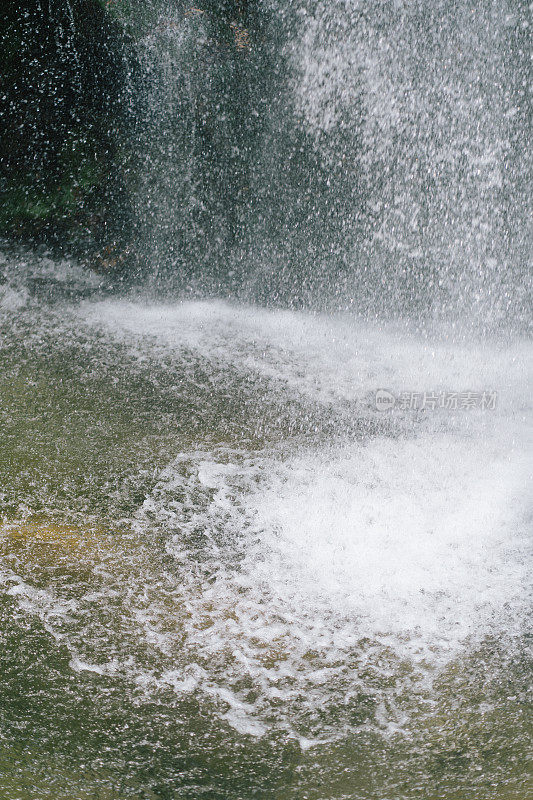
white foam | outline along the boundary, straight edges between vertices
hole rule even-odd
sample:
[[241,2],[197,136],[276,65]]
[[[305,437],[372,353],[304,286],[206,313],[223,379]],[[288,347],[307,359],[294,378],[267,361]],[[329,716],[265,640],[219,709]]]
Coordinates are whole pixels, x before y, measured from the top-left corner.
[[130,345],[144,359],[156,351],[178,355],[185,350],[193,352],[208,362],[229,364],[247,374],[256,373],[282,383],[287,394],[296,392],[326,401],[357,401],[379,388],[387,388],[393,392],[412,391],[498,389],[507,404],[517,402],[531,408],[531,400],[523,391],[533,376],[531,343],[519,340],[512,344],[469,342],[457,343],[445,336],[425,337],[391,324],[387,326],[363,322],[347,314],[335,316],[238,306],[219,301],[187,302],[170,305],[145,305],[124,301],[85,302],[79,312],[81,320],[92,327],[102,328],[110,335]]
[[15,290],[14,288],[7,286],[0,286],[0,312],[11,312],[16,311],[24,307],[28,300],[28,293],[26,289]]
[[[346,686],[346,665],[356,662],[386,676],[395,670],[391,660],[411,662],[419,672],[438,669],[491,633],[518,632],[525,618],[528,588],[528,497],[525,486],[531,469],[530,401],[525,390],[532,348],[526,343],[458,343],[342,318],[238,307],[218,302],[143,307],[128,303],[107,302],[83,306],[83,321],[102,328],[147,359],[193,351],[205,361],[267,376],[289,396],[294,393],[337,405],[384,385],[393,391],[495,389],[501,394],[495,411],[466,415],[460,425],[441,415],[405,436],[370,438],[363,443],[343,442],[300,451],[289,444],[279,453],[182,453],[161,475],[161,479],[139,513],[138,525],[149,533],[154,524],[168,532],[168,549],[180,566],[187,612],[184,623],[191,654],[205,670],[193,683],[227,707],[226,718],[235,728],[252,734],[272,720],[271,703],[312,715],[328,697],[368,690],[353,671]],[[377,698],[376,721],[392,731],[402,729],[403,715],[385,690]],[[244,677],[258,689],[258,700],[250,706],[239,688]],[[177,693],[187,689],[191,680],[181,672],[174,679]]]
[[375,440],[339,456],[317,455],[287,463],[266,489],[254,494],[253,503],[257,522],[265,532],[261,546],[270,551],[253,567],[259,579],[267,581],[279,604],[290,605],[296,615],[319,618],[326,610],[345,620],[346,632],[386,639],[403,653],[433,661],[445,654],[451,658],[466,640],[485,635],[495,626],[508,624],[509,610],[515,603],[522,607],[528,576],[526,564],[528,496],[526,490],[529,462],[518,454],[509,456],[488,445],[442,436],[423,436],[414,441]]
[[[295,395],[322,403],[333,412],[348,400],[359,414],[358,400],[371,390],[495,389],[501,394],[494,412],[438,415],[391,434],[368,435],[363,442],[337,436],[328,443],[290,440],[270,449],[199,449],[176,454],[131,522],[133,531],[123,554],[117,546],[111,563],[93,567],[101,588],[90,587],[77,606],[66,607],[60,597],[44,595],[14,576],[11,595],[61,635],[71,652],[73,669],[96,670],[115,662],[125,640],[129,645],[119,667],[148,696],[159,689],[180,695],[201,691],[216,703],[227,722],[243,734],[260,736],[273,725],[296,737],[304,748],[333,735],[342,711],[361,692],[375,701],[374,723],[393,732],[405,725],[399,695],[412,695],[415,685],[491,634],[512,636],[522,628],[527,611],[530,501],[526,487],[531,470],[531,402],[527,394],[531,347],[528,343],[460,344],[341,317],[237,307],[219,301],[159,306],[109,301],[85,304],[71,313],[80,323],[126,345],[144,364],[157,363],[177,374],[185,352],[243,375],[262,374],[289,400]],[[102,595],[112,596],[117,622],[109,643],[102,635]],[[335,706],[330,727],[322,711]],[[398,665],[408,663],[412,672],[406,678]],[[170,555],[172,568],[162,567]]]
[[114,661],[104,664],[94,664],[83,661],[77,657],[72,657],[68,665],[76,672],[90,672],[101,675],[112,675],[116,674],[119,665]]

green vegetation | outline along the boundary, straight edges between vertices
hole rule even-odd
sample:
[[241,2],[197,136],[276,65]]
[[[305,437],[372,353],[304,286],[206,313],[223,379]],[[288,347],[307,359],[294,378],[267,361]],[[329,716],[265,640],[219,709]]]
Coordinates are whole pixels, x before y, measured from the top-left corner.
[[57,250],[86,256],[106,246],[120,246],[121,240],[128,239],[131,219],[125,162],[130,122],[124,101],[127,92],[131,93],[135,58],[132,43],[121,27],[97,0],[72,0],[72,2],[51,5],[43,12],[38,2],[7,5],[0,34],[0,116],[3,133],[0,143],[0,236],[23,241],[44,242]]

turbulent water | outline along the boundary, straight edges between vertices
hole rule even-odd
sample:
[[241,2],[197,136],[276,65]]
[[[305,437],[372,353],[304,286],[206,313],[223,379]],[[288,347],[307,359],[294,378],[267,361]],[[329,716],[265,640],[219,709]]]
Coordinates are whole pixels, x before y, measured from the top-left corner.
[[[517,337],[473,342],[453,331],[418,331],[407,325],[378,325],[353,316],[263,309],[214,300],[166,303],[98,295],[98,286],[69,265],[18,259],[16,280],[8,279],[1,296],[2,348],[1,404],[3,522],[1,532],[2,629],[2,728],[0,796],[7,798],[395,798],[525,798],[530,789],[524,765],[529,743],[527,713],[530,662],[527,657],[527,623],[530,600],[531,448],[531,344]],[[396,399],[389,411],[376,408],[376,390],[386,390]]]
[[118,292],[109,279],[45,253],[6,253],[0,259],[0,800],[254,800],[525,800],[533,791],[526,764],[530,742],[530,683],[532,403],[531,273],[528,269],[528,117],[526,92],[529,25],[524,3],[320,1],[201,4],[154,2],[109,5],[132,33],[140,73],[130,93],[133,140],[128,154],[136,233],[125,251],[143,266],[143,280]]

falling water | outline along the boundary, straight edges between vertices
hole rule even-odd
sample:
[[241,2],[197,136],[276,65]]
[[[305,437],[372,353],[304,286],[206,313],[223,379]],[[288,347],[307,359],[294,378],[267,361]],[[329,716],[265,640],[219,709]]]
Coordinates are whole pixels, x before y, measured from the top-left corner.
[[2,711],[0,798],[154,798],[424,800],[521,800],[527,796],[530,581],[532,412],[528,239],[526,66],[528,26],[524,4],[456,2],[263,2],[224,6],[151,3],[117,10],[136,42],[141,76],[132,79],[130,101],[135,111],[130,178],[136,216],[134,241],[142,266],[135,285],[121,291],[74,262],[26,252],[3,256],[0,266],[2,513],[0,536]]
[[195,14],[156,5],[153,22],[142,39],[143,53],[151,68],[142,127],[145,162],[139,196],[139,212],[148,259],[160,275],[163,264],[181,287],[235,294],[249,301],[265,300],[324,308],[353,309],[367,313],[461,317],[491,330],[512,317],[518,327],[528,325],[528,188],[527,21],[519,4],[431,3],[292,3],[264,2],[250,16],[250,52],[233,49],[207,12]]

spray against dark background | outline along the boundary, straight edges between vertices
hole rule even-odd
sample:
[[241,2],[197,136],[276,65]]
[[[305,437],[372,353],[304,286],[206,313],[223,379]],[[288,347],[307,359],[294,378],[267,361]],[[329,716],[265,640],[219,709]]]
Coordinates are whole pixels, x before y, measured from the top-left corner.
[[373,314],[460,315],[492,330],[512,320],[523,330],[528,324],[531,281],[529,266],[530,107],[528,94],[530,27],[526,2],[391,2],[386,4],[260,1],[144,3],[86,0],[10,3],[3,17],[0,170],[2,188],[1,231],[6,240],[50,246],[55,254],[72,255],[116,283],[142,282],[156,292],[219,295],[300,306],[348,308]]

